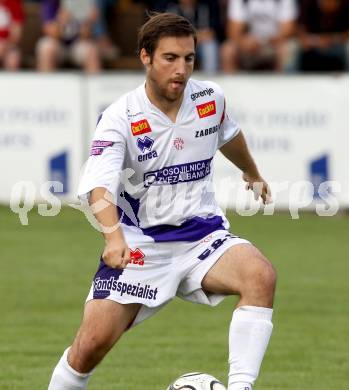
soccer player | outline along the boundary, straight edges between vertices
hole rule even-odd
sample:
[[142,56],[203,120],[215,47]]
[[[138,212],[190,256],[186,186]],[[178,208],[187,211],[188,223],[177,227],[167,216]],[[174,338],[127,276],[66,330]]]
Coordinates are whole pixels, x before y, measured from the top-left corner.
[[190,79],[194,66],[196,38],[195,30],[185,18],[169,13],[153,15],[142,27],[139,34],[139,54],[146,71],[146,82],[122,97],[106,109],[99,119],[88,162],[79,189],[79,196],[88,198],[91,208],[103,231],[105,246],[87,301],[81,326],[73,343],[64,353],[53,372],[48,390],[70,390],[85,389],[93,370],[127,329],[141,322],[156,312],[175,296],[198,303],[216,305],[227,295],[238,294],[240,299],[233,313],[229,333],[229,390],[250,390],[255,382],[272,330],[272,309],[276,275],[272,266],[259,250],[246,240],[229,233],[228,222],[217,205],[212,190],[212,159],[218,149],[241,170],[248,187],[258,192],[264,202],[268,201],[268,186],[261,176],[247,148],[243,134],[235,121],[226,114],[223,90],[215,83]]

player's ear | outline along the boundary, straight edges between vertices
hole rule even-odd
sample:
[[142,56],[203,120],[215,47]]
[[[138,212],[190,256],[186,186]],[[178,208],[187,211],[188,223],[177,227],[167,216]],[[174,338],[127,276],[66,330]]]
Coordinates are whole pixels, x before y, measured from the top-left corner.
[[150,64],[151,60],[150,56],[143,47],[140,52],[140,58],[144,66],[146,66]]

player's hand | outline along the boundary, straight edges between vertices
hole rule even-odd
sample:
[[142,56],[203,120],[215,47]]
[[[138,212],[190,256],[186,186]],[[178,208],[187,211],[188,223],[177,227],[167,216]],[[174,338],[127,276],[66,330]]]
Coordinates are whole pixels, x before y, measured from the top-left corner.
[[126,243],[123,239],[112,239],[106,241],[106,245],[103,252],[102,257],[106,265],[112,268],[122,269],[126,268],[127,265],[130,261],[130,251]]
[[243,173],[243,180],[248,183],[246,185],[246,190],[251,190],[253,191],[255,200],[258,200],[260,196],[261,197],[264,204],[268,204],[272,202],[271,193],[269,186],[265,180],[260,176],[252,176],[247,173]]

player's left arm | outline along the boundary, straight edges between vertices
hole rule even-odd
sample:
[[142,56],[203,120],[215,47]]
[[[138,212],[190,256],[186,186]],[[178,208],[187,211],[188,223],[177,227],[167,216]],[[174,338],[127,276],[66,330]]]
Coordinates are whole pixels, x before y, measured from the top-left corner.
[[243,173],[243,180],[247,182],[246,189],[253,191],[256,200],[261,197],[265,205],[271,201],[271,194],[269,186],[259,173],[257,166],[250,153],[242,131],[240,131],[237,135],[229,141],[223,145],[220,149],[224,156],[240,169]]

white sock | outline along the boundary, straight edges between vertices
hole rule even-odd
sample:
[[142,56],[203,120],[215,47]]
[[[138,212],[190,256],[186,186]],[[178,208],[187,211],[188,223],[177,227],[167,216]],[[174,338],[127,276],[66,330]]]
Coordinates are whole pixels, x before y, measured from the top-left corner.
[[241,306],[234,311],[230,326],[229,337],[229,363],[230,367],[228,379],[228,390],[251,390],[254,383],[259,373],[260,368],[272,331],[273,326],[271,321],[273,310],[268,308],[249,306]]
[[68,363],[67,357],[70,347],[64,351],[63,355],[54,370],[51,379],[48,390],[82,390],[86,389],[89,378],[92,373],[83,374],[78,372],[71,367]]

